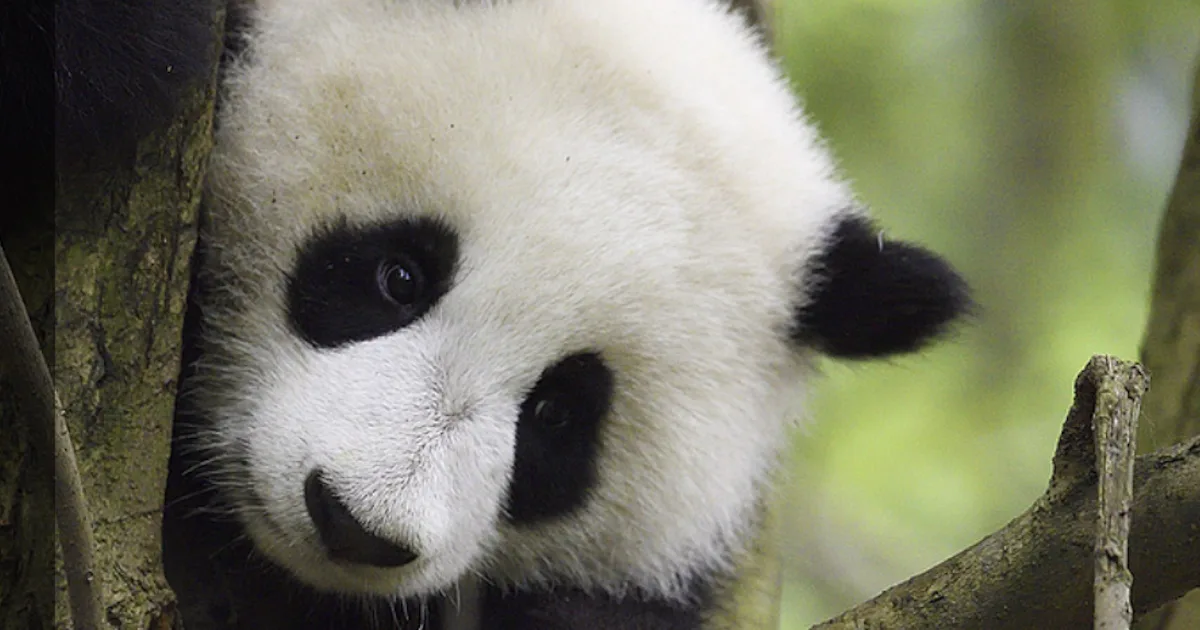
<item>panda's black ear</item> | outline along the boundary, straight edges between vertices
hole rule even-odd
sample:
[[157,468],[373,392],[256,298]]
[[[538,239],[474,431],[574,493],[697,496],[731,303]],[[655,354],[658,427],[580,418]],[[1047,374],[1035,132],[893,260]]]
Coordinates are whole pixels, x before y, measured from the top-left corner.
[[967,284],[943,258],[919,246],[886,239],[865,216],[849,213],[844,215],[826,241],[823,251],[810,264],[807,270],[802,304],[796,311],[792,336],[795,341],[837,358],[860,359],[880,357],[917,350],[946,331],[953,322],[973,309]]

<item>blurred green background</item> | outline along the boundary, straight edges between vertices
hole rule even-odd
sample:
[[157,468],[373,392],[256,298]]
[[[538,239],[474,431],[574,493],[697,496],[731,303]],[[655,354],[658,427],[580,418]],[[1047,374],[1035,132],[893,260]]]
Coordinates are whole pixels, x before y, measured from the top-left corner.
[[953,340],[919,356],[873,365],[828,364],[795,447],[784,547],[787,569],[782,629],[806,628],[952,555],[1021,513],[1044,489],[1058,432],[1070,402],[1074,377],[1094,352],[1136,358],[1147,311],[1156,233],[1185,134],[1192,68],[1200,41],[1200,3],[1195,0],[777,0],[776,45],[796,88],[862,197],[891,235],[922,241],[950,258],[974,285],[982,310]]

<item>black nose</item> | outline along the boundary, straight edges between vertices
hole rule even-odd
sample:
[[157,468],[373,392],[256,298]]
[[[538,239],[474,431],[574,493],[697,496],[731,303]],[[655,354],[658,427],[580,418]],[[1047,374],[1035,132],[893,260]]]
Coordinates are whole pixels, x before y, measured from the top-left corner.
[[320,472],[314,470],[306,479],[304,489],[306,507],[331,558],[352,563],[381,567],[398,567],[409,563],[417,558],[417,554],[409,548],[386,540],[367,531],[350,513],[346,506],[334,496],[322,479]]

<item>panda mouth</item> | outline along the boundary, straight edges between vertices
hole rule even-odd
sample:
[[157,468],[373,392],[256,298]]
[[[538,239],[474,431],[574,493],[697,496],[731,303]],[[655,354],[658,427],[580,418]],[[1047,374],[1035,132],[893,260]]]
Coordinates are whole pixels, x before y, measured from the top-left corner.
[[[345,593],[370,593],[392,596],[398,591],[408,591],[411,580],[422,573],[427,567],[428,558],[418,558],[402,566],[386,567],[350,561],[331,556],[316,534],[296,536],[296,532],[290,532],[272,519],[260,516],[254,519],[260,535],[250,537],[254,547],[268,560],[301,581],[320,590]],[[263,543],[263,535],[274,537],[275,543]]]
[[[328,540],[317,531],[298,532],[279,523],[261,502],[246,501],[251,510],[243,510],[243,520],[251,525],[251,530],[260,528],[266,531],[257,536],[250,536],[251,541],[256,548],[272,557],[281,556],[296,559],[305,564],[317,564],[327,569],[335,567],[338,573],[344,572],[359,578],[370,577],[395,576],[398,572],[409,573],[419,569],[425,559],[412,552],[402,548],[395,548],[385,541],[359,543],[355,541]],[[261,544],[264,538],[278,544]],[[382,545],[373,549],[372,544]]]
[[418,583],[423,581],[419,576],[429,569],[431,558],[427,556],[394,558],[382,557],[384,561],[363,561],[350,551],[329,544],[312,524],[307,528],[286,525],[267,505],[266,501],[252,487],[237,491],[238,512],[252,546],[264,559],[286,571],[302,582],[325,591],[347,593],[372,593],[389,596],[412,590],[414,578]]

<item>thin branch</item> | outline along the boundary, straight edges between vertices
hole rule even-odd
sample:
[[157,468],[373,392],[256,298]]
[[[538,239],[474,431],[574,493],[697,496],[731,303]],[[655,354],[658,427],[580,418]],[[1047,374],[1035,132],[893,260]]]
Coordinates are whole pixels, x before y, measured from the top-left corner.
[[1095,562],[1094,587],[1094,621],[1096,630],[1128,630],[1132,621],[1133,610],[1130,599],[1133,577],[1128,567],[1128,543],[1133,485],[1136,428],[1142,399],[1148,387],[1148,377],[1144,369],[1136,363],[1118,366],[1111,357],[1094,357],[1085,370],[1096,373],[1088,379],[1099,385],[1091,426],[1093,431],[1097,473],[1099,477],[1099,509],[1094,550]]
[[[821,630],[848,628],[1079,628],[1093,625],[1092,564],[1098,510],[1096,461],[1091,420],[1111,421],[1111,412],[1130,413],[1146,382],[1137,364],[1094,358],[1076,382],[1075,400],[1060,437],[1049,487],[1031,508],[998,531],[941,564],[820,625]],[[1132,591],[1133,611],[1140,616],[1200,585],[1200,478],[1200,439],[1199,435],[1188,442],[1137,458],[1133,469],[1132,521],[1129,536],[1129,565],[1137,579]]]
[[42,353],[6,256],[0,246],[0,338],[7,346],[5,372],[12,376],[15,394],[20,402],[20,409],[32,419],[30,425],[34,451],[54,456],[56,516],[60,544],[62,549],[73,623],[76,630],[98,630],[103,627],[101,591],[94,568],[94,544],[88,511],[69,433],[55,394],[49,368]]

